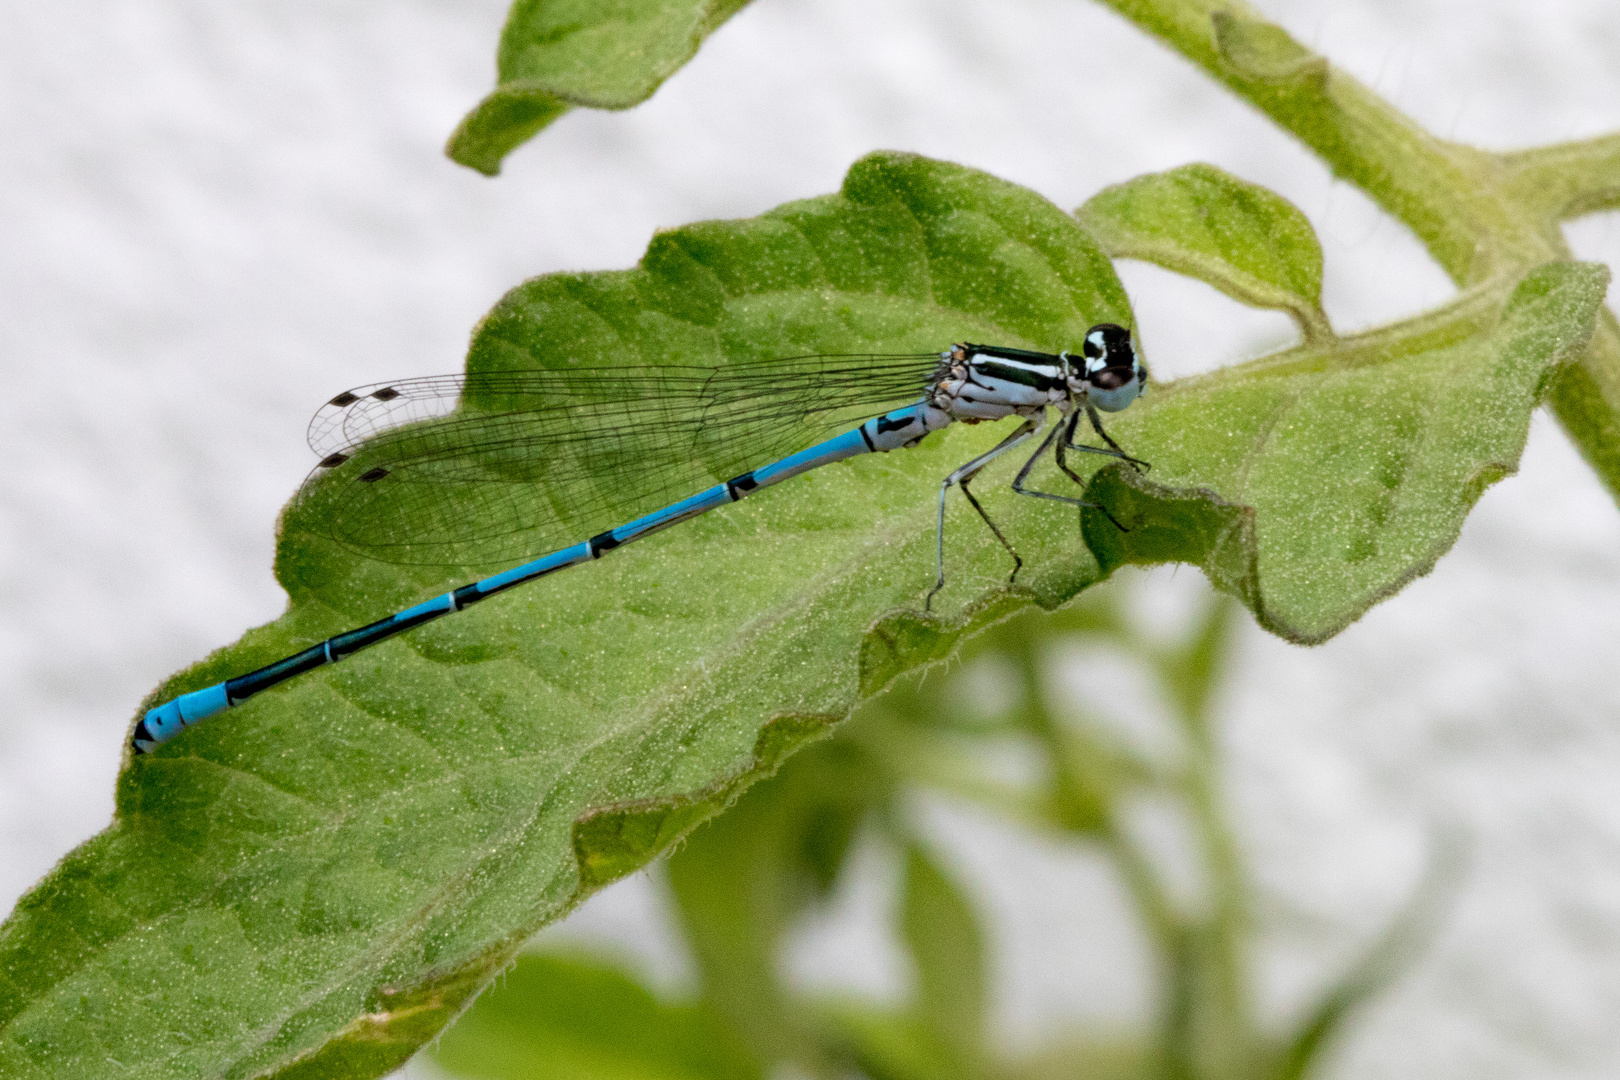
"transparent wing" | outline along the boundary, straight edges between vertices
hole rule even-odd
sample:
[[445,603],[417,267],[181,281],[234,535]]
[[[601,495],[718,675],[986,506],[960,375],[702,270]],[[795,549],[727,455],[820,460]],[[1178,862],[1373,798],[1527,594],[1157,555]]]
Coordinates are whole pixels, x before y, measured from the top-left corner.
[[580,540],[686,497],[716,482],[770,463],[874,415],[919,399],[935,375],[941,356],[932,354],[794,357],[725,367],[625,367],[508,372],[415,379],[364,387],[339,395],[317,412],[309,428],[309,444],[322,459],[315,475],[331,474],[305,491],[337,542],[367,557],[398,564],[482,566],[511,565]]

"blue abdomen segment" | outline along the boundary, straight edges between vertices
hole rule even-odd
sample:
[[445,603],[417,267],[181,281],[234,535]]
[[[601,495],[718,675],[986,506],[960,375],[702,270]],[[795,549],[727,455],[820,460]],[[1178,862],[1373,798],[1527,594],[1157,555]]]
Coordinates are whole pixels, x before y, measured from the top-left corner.
[[225,682],[185,694],[147,712],[135,729],[134,742],[137,752],[143,752],[169,739],[191,724],[225,709],[230,705]]
[[588,543],[581,543],[458,589],[448,595],[456,600],[456,610],[501,591],[569,566],[591,560],[592,554]]
[[944,411],[925,401],[870,419],[859,429],[866,437],[873,451],[886,452],[913,444],[931,432],[947,426],[952,420]]
[[873,448],[864,432],[864,427],[855,429],[757,470],[751,474],[757,487],[765,487],[838,460],[872,452]]
[[651,533],[697,516],[734,500],[726,484],[721,484],[616,528],[593,539],[591,543],[597,553],[634,540]]
[[788,457],[732,479],[573,546],[443,594],[375,622],[338,635],[248,674],[181,696],[151,710],[137,723],[132,740],[136,753],[144,753],[173,738],[191,724],[305,672],[338,661],[351,654],[512,587],[559,570],[600,557],[605,552],[744,497],[754,491],[841,459],[910,444],[950,420],[923,402],[873,418],[861,426]]

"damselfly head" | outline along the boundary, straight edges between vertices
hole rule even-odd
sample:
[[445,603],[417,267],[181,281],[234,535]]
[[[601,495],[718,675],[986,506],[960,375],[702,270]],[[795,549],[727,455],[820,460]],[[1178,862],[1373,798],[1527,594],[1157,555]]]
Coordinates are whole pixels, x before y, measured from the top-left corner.
[[1099,409],[1110,412],[1123,410],[1145,391],[1147,373],[1133,347],[1129,329],[1106,322],[1092,327],[1085,337],[1082,353],[1083,370],[1080,374],[1083,380],[1087,397]]

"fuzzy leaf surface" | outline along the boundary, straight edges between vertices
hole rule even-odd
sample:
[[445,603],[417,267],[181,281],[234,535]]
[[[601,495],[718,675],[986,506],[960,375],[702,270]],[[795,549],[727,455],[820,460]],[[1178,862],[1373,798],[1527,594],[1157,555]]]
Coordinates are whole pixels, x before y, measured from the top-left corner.
[[694,56],[706,37],[745,5],[748,0],[514,0],[501,36],[497,57],[497,88],[466,116],[450,139],[447,152],[453,160],[490,175],[497,174],[505,156],[573,107],[624,110],[645,100],[670,76]]
[[1516,471],[1532,412],[1557,376],[1590,337],[1609,277],[1605,266],[1557,261],[1533,270],[1504,293],[1505,303],[1493,308],[1494,288],[1460,298],[1450,309],[1328,345],[1307,346],[1206,376],[1179,381],[1117,421],[1113,434],[1155,467],[1147,479],[1110,467],[1094,475],[1087,496],[1127,515],[1128,534],[1087,513],[1086,536],[1106,571],[1125,563],[1187,562],[1202,566],[1216,586],[1241,598],[1267,629],[1301,644],[1323,642],[1414,578],[1427,573],[1455,541],[1467,513],[1489,485]]
[[[540,926],[563,915],[593,889],[645,864],[856,704],[862,643],[876,617],[920,602],[932,581],[932,519],[939,476],[1004,434],[984,424],[946,433],[917,449],[837,464],[291,681],[192,729],[121,772],[114,824],[64,859],[0,927],[0,1076],[101,1077],[115,1060],[121,1077],[381,1076],[432,1037]],[[702,223],[659,235],[636,270],[541,277],[514,289],[478,328],[469,368],[727,362],[736,358],[814,352],[924,352],[964,338],[1051,349],[1073,345],[1096,321],[1131,322],[1129,306],[1107,260],[1069,215],[1031,192],[960,167],[889,153],[858,162],[839,194],[790,204],[753,220]],[[276,571],[292,602],[286,615],[170,680],[147,704],[239,674],[478,576],[469,568],[402,567],[362,560],[333,542],[317,511],[332,473],[303,490],[282,516]],[[1021,508],[1028,595],[1057,605],[1097,577],[1070,511],[1033,514]],[[950,520],[952,586],[941,599],[968,623],[995,615],[1008,567],[1004,552],[957,505]],[[998,514],[1023,501],[1004,493],[987,501]]]

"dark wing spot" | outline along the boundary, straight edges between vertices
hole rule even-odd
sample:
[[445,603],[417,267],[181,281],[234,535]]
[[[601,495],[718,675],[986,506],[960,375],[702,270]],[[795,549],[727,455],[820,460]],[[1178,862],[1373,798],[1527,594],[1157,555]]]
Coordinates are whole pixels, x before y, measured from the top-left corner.
[[379,401],[388,401],[401,396],[399,391],[391,387],[386,387],[375,392],[370,396]]
[[913,424],[916,419],[915,415],[909,415],[901,419],[893,419],[887,415],[878,417],[876,428],[880,434],[884,434],[905,428]]
[[372,469],[361,475],[359,479],[364,482],[370,483],[375,482],[388,475],[389,470],[380,466]]
[[331,399],[329,405],[340,407],[344,407],[360,399],[354,394],[346,391]]
[[349,459],[347,454],[342,453],[333,453],[319,462],[318,467],[323,468],[333,468],[343,463]]

